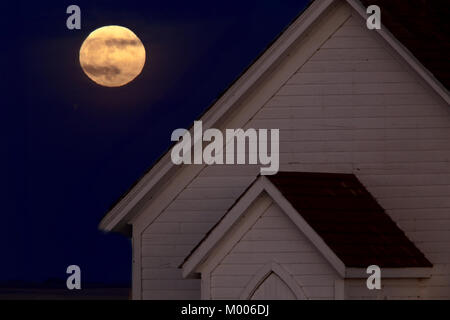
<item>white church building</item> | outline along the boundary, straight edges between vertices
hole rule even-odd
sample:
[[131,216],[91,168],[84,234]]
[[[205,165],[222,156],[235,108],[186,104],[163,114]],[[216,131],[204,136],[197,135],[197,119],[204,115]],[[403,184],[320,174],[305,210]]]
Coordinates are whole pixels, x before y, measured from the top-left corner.
[[[406,10],[421,9],[408,1],[314,0],[258,59],[201,117],[203,128],[279,129],[279,172],[274,175],[260,175],[260,165],[242,165],[173,164],[169,150],[111,210],[100,223],[101,230],[126,233],[132,238],[132,299],[450,299],[450,107],[448,57],[443,50],[436,50],[430,59],[422,48],[422,40],[409,38],[407,33],[415,26],[404,26],[394,18],[399,6]],[[381,9],[381,29],[368,30],[366,7],[377,3]],[[373,264],[381,268],[381,290],[368,290],[366,269]],[[422,16],[416,19],[420,29],[429,33],[430,39],[439,35],[431,17]]]

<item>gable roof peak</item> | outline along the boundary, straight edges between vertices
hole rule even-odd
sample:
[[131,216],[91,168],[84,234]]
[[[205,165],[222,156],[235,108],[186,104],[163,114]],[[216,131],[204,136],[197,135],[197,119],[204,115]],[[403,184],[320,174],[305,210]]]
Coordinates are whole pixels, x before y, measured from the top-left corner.
[[346,268],[366,268],[371,265],[376,265],[382,268],[429,268],[433,266],[423,254],[406,236],[366,189],[354,174],[299,172],[281,172],[272,176],[259,176],[239,198],[221,219],[196,246],[182,264],[184,276],[192,274],[204,262],[215,247],[236,224],[239,219],[264,191],[288,216],[299,229],[334,267],[341,276],[346,277]]

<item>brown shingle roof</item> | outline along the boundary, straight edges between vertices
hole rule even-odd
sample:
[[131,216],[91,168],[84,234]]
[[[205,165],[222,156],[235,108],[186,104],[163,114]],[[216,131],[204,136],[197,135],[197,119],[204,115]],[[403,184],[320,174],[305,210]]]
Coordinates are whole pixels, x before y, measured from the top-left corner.
[[381,21],[389,30],[445,87],[450,90],[450,24],[448,18],[450,15],[450,8],[448,0],[410,0],[406,1],[394,0],[361,0],[362,4],[367,7],[370,5],[378,5],[381,10]]
[[315,173],[281,172],[276,175],[267,177],[278,188],[285,197],[343,262],[348,267],[361,267],[365,268],[373,264],[383,267],[397,268],[404,267],[431,267],[432,265],[414,244],[407,237],[353,174]]

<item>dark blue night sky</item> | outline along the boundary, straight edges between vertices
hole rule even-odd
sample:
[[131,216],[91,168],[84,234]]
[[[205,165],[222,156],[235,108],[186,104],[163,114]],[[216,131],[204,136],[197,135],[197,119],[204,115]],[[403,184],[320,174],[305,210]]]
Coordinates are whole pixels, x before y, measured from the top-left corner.
[[[2,8],[2,29],[5,33],[2,43],[1,106],[1,181],[0,282],[17,280],[39,282],[51,278],[65,278],[67,265],[76,264],[82,268],[82,282],[127,283],[131,280],[131,253],[130,240],[119,234],[105,234],[98,229],[98,224],[111,205],[138,179],[171,144],[170,135],[175,128],[187,128],[276,37],[304,8],[309,0],[195,1],[78,1],[39,1],[10,3]],[[78,60],[79,48],[89,33],[99,27],[112,24],[124,26],[132,30],[142,41],[147,51],[147,62],[141,75],[125,87],[109,88],[98,86],[83,73]],[[81,30],[67,30],[66,25],[66,8],[73,3],[81,7]]]

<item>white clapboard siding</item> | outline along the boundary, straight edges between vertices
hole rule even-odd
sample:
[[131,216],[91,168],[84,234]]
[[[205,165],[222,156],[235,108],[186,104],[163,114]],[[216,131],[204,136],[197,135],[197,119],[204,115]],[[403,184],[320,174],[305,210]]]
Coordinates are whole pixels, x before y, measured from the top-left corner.
[[310,61],[302,68],[302,72],[311,73],[326,73],[339,72],[343,73],[350,72],[400,72],[404,71],[401,65],[392,59],[389,58],[385,60],[374,60],[372,59],[364,61],[359,60],[349,61],[341,61],[337,64],[335,60]]
[[425,140],[395,140],[375,141],[371,140],[355,141],[325,141],[321,142],[311,141],[299,141],[294,144],[290,142],[284,141],[280,143],[280,150],[291,153],[296,152],[300,152],[304,153],[311,152],[352,152],[389,151],[393,152],[404,151],[415,151],[419,150],[428,151],[450,151],[450,147],[447,140],[443,139],[429,141]]
[[[450,299],[450,241],[448,228],[450,219],[449,191],[450,183],[450,107],[433,92],[396,54],[392,52],[375,32],[366,29],[364,20],[356,16],[343,24],[306,63],[298,66],[298,70],[261,108],[244,127],[249,128],[280,128],[280,170],[354,173],[434,265],[432,277],[417,284],[416,280],[402,280],[401,284],[389,281],[383,282],[385,296],[378,296],[365,288],[364,282],[353,280],[346,282],[346,296],[350,298],[370,299],[385,298],[423,298]],[[200,280],[189,280],[183,288],[179,266],[201,237],[217,222],[227,209],[255,178],[259,171],[257,166],[227,166],[207,166],[190,182],[169,206],[149,225],[144,225],[139,254],[141,270],[137,277],[141,282],[140,291],[143,299],[200,299]],[[210,293],[218,299],[236,298],[242,288],[258,270],[268,254],[279,260],[299,283],[304,283],[306,293],[317,299],[332,298],[333,271],[320,263],[320,258],[303,243],[295,244],[298,239],[293,232],[267,234],[268,219],[259,227],[251,230],[246,237],[215,271],[210,281],[216,288]],[[239,117],[246,112],[236,112],[234,117]],[[249,243],[264,244],[254,246]]]
[[394,280],[386,279],[382,281],[382,286],[380,290],[368,290],[366,284],[366,280],[346,280],[345,291],[347,299],[378,299],[382,300],[415,299],[424,299],[426,294],[425,287],[425,281],[421,280],[415,280],[411,279],[405,280]]
[[393,106],[406,106],[411,105],[415,106],[420,105],[427,105],[434,104],[435,101],[432,96],[424,93],[412,94],[398,94],[391,93],[387,94],[362,94],[358,95],[348,94],[336,94],[332,95],[324,94],[305,96],[306,95],[292,96],[277,95],[266,104],[270,107],[278,107],[276,106],[286,107],[299,105],[300,106],[321,106],[325,105],[330,107],[337,106],[347,106],[351,105],[364,106],[383,106],[387,104]]
[[260,111],[255,119],[306,119],[329,118],[341,117],[350,118],[380,118],[387,117],[391,118],[400,117],[405,117],[405,111],[411,117],[444,117],[450,115],[450,112],[435,105],[431,105],[426,108],[420,105],[418,106],[401,106],[386,106],[382,107],[378,106],[361,106],[360,108],[356,108],[349,106],[341,106],[321,107],[313,106],[291,107],[266,107]]
[[[172,286],[168,286],[167,282],[171,284],[175,281],[166,281],[165,288],[170,288],[167,290],[158,289],[144,290],[141,298],[144,300],[159,300],[163,299],[168,300],[196,300],[200,299],[200,287],[194,290],[175,290]],[[143,283],[143,286],[146,288],[145,283]]]
[[367,84],[383,84],[398,83],[396,84],[405,83],[415,83],[408,72],[402,71],[375,71],[371,72],[319,72],[306,72],[296,73],[287,83],[287,85],[314,85],[337,84],[356,84],[360,85]]
[[[323,298],[334,299],[334,281],[339,276],[313,245],[300,231],[281,209],[273,203],[225,256],[211,273],[211,299],[239,299],[244,289],[258,272],[268,263],[275,262],[281,265],[286,271],[292,275],[302,289],[307,298],[312,299]],[[305,279],[305,284],[301,281]]]
[[[228,166],[231,174],[225,175],[221,171],[215,174],[214,166],[207,168],[213,175],[202,174],[187,187],[181,193],[170,209],[165,210],[154,223],[149,226],[142,235],[141,265],[142,269],[142,299],[200,299],[200,280],[195,279],[191,281],[197,283],[198,291],[193,291],[188,287],[184,290],[178,290],[177,287],[182,286],[183,281],[179,267],[185,258],[196,244],[201,240],[206,233],[220,218],[256,176],[242,176],[236,173],[236,167]],[[161,280],[158,289],[154,287],[152,282],[145,282],[144,279],[156,279]],[[166,246],[165,247],[153,248],[148,245],[152,243]],[[163,278],[157,277],[162,272]],[[170,237],[167,242],[160,243]],[[177,204],[179,200],[182,205]],[[208,206],[203,205],[208,202]],[[161,257],[162,253],[166,257]]]

